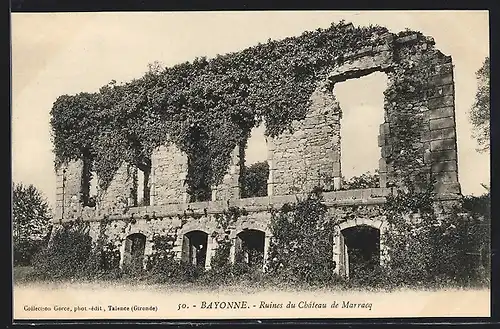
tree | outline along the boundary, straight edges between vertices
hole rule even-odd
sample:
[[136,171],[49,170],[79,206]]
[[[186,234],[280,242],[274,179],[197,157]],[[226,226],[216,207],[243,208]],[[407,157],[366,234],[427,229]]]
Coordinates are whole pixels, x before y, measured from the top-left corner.
[[49,232],[49,221],[51,217],[51,212],[47,202],[40,191],[33,185],[26,186],[21,183],[17,184],[13,184],[13,232],[14,256],[14,264],[25,265],[30,264],[31,258],[43,245]]
[[470,121],[474,128],[473,136],[477,141],[479,146],[477,150],[480,152],[488,151],[490,146],[490,60],[487,56],[482,66],[476,73],[478,84],[475,101],[470,111]]
[[255,163],[248,167],[245,167],[240,178],[242,189],[242,197],[261,197],[267,195],[267,182],[269,174],[269,166],[267,161]]

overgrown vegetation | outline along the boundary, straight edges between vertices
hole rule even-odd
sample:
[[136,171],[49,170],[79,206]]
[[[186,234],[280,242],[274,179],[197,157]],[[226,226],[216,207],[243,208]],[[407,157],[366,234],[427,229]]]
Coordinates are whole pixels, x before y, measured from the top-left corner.
[[378,170],[374,170],[376,171],[372,174],[371,172],[367,172],[359,176],[354,176],[347,180],[342,176],[342,186],[341,188],[346,190],[353,189],[377,188],[380,186]]
[[490,58],[486,57],[481,68],[476,73],[477,80],[478,84],[476,94],[475,101],[469,113],[470,121],[475,129],[473,135],[478,143],[478,151],[483,152],[488,151],[490,146]]
[[142,77],[121,85],[113,81],[95,93],[81,93],[74,95],[62,95],[54,102],[51,114],[51,123],[57,165],[70,161],[87,158],[100,180],[101,190],[105,190],[116,171],[124,161],[137,166],[147,162],[155,148],[166,143],[175,143],[188,157],[189,167],[187,181],[189,191],[194,201],[206,198],[208,187],[219,184],[229,163],[230,155],[235,146],[244,144],[249,137],[251,129],[259,125],[263,119],[266,123],[266,135],[275,136],[290,128],[293,120],[304,118],[310,101],[309,96],[315,89],[318,81],[325,79],[331,67],[344,61],[343,55],[370,46],[376,46],[386,42],[382,36],[388,33],[387,29],[379,26],[358,27],[341,22],[328,28],[305,32],[301,36],[269,41],[236,53],[221,55],[211,59],[198,58],[190,63],[183,63],[167,68],[151,65],[149,71]]
[[241,172],[240,179],[240,189],[242,198],[253,197],[258,197],[267,196],[267,182],[269,175],[269,166],[266,160],[265,162],[258,162],[253,164],[248,167],[244,167]]
[[[253,127],[266,120],[266,135],[276,136],[289,128],[293,120],[302,119],[308,107],[309,97],[319,81],[325,78],[329,68],[344,61],[342,54],[386,42],[380,37],[388,32],[382,27],[355,28],[342,22],[330,27],[279,41],[271,41],[239,52],[211,59],[201,58],[169,68],[152,67],[143,77],[122,85],[113,82],[94,94],[86,93],[59,97],[52,108],[51,117],[57,165],[73,160],[87,159],[100,179],[101,188],[105,189],[123,161],[140,166],[149,163],[154,148],[170,141],[188,155],[188,189],[194,202],[209,198],[210,186],[220,182],[235,146],[244,145]],[[385,111],[391,122],[390,133],[385,136],[391,142],[382,151],[388,166],[394,167],[388,183],[396,189],[383,208],[389,229],[384,235],[386,266],[370,268],[350,284],[391,286],[444,284],[465,285],[488,282],[489,263],[481,256],[488,253],[489,200],[469,198],[443,214],[436,212],[434,177],[430,167],[424,160],[424,146],[421,142],[429,83],[434,73],[433,53],[418,40],[410,47],[395,45],[397,65],[389,72],[391,84],[385,93]],[[77,222],[64,226],[54,235],[50,245],[37,256],[35,275],[51,278],[95,277],[96,273],[145,278],[158,282],[197,282],[205,284],[221,284],[245,278],[260,282],[270,281],[294,285],[307,284],[333,285],[343,283],[343,279],[334,275],[333,246],[334,219],[327,215],[320,191],[316,189],[306,198],[273,211],[271,225],[272,238],[264,273],[242,262],[230,263],[231,240],[226,231],[242,214],[242,209],[230,208],[218,218],[218,231],[213,233],[218,245],[210,270],[178,260],[172,249],[176,236],[155,236],[153,243],[153,253],[146,259],[145,270],[119,271],[116,246],[106,244],[104,221],[98,242],[93,246],[86,224]],[[244,169],[240,179],[244,196],[259,196],[264,193],[269,168],[263,163]],[[348,188],[368,188],[378,184],[378,177],[366,174],[347,183]],[[407,31],[398,36],[410,35],[415,32]]]
[[299,202],[294,205],[286,204],[278,212],[273,215],[271,222],[271,231],[273,235],[269,251],[268,273],[282,281],[293,283],[304,282],[309,284],[329,282],[332,278],[334,266],[333,259],[333,223],[326,213],[327,209],[322,200],[321,192],[312,193],[304,200]]
[[[304,199],[272,211],[271,227],[272,236],[264,273],[261,265],[253,267],[242,261],[230,262],[231,240],[222,232],[244,212],[237,208],[230,209],[219,219],[222,225],[220,233],[215,234],[218,246],[211,261],[211,270],[205,270],[203,266],[195,266],[176,258],[173,249],[175,237],[158,235],[153,238],[153,252],[145,258],[145,269],[119,270],[119,252],[113,244],[92,243],[86,223],[80,222],[66,223],[55,232],[48,247],[35,256],[34,271],[29,274],[32,280],[77,279],[81,280],[114,279],[161,283],[181,283],[190,282],[201,285],[217,286],[250,282],[254,285],[287,287],[326,286],[342,288],[356,287],[375,288],[394,288],[405,286],[425,288],[451,286],[488,286],[491,267],[489,249],[490,200],[487,194],[480,197],[468,197],[447,216],[437,216],[423,192],[419,199],[415,199],[416,192],[412,191],[389,197],[385,210],[390,231],[380,237],[385,245],[383,255],[387,256],[385,265],[355,266],[354,250],[350,250],[350,258],[353,264],[349,281],[333,273],[337,265],[333,261],[333,236],[336,220],[327,214],[322,195],[318,190]],[[409,201],[410,195],[414,202]]]

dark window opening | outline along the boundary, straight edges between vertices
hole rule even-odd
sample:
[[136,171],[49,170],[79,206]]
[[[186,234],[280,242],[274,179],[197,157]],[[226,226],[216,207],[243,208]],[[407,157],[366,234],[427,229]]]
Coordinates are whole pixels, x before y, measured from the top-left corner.
[[197,230],[186,233],[183,238],[182,255],[182,261],[189,264],[199,267],[204,267],[206,263],[207,252],[208,238],[208,234],[202,231]]
[[239,233],[235,241],[236,245],[235,247],[236,253],[236,262],[241,263],[247,264],[251,267],[257,267],[261,268],[263,266],[264,256],[265,233],[261,231],[257,230],[246,230]]
[[188,154],[188,169],[186,181],[187,187],[187,192],[189,196],[189,202],[199,202],[210,201],[212,198],[212,191],[211,187],[212,177],[212,155],[208,143],[208,135],[200,125],[195,125],[191,130],[190,139],[191,145]]
[[83,158],[83,164],[81,182],[81,202],[83,206],[94,207],[96,206],[97,196],[97,177],[96,173],[92,171],[92,161],[87,158]]
[[146,239],[145,235],[141,233],[135,233],[128,236],[125,241],[124,260],[123,259],[124,269],[128,270],[137,271],[143,268],[144,255]]
[[345,229],[342,232],[346,249],[343,251],[347,253],[348,265],[348,272],[349,278],[362,278],[371,274],[377,269],[380,263],[380,231],[372,227],[364,225],[360,225]]
[[142,162],[137,164],[137,169],[136,176],[134,179],[134,189],[133,194],[134,206],[150,206],[150,194],[151,188],[150,183],[151,163],[151,159],[147,159]]

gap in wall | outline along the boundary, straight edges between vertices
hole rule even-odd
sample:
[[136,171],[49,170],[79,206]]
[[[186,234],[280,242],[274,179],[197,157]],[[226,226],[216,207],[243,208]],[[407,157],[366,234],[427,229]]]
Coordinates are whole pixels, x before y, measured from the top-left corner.
[[265,123],[261,123],[258,127],[254,127],[247,142],[243,161],[239,162],[242,167],[240,169],[240,194],[242,198],[253,197],[261,197],[267,195],[267,182],[269,175],[269,167],[267,162],[268,152],[267,141],[265,135]]
[[384,93],[388,84],[388,79],[386,74],[381,72],[375,72],[363,77],[349,80],[335,84],[333,92],[342,109],[341,130],[341,171],[345,181],[350,181],[353,177],[357,177],[367,173],[374,174],[379,167],[379,161],[381,157],[381,149],[378,145],[378,138],[380,126],[384,121]]

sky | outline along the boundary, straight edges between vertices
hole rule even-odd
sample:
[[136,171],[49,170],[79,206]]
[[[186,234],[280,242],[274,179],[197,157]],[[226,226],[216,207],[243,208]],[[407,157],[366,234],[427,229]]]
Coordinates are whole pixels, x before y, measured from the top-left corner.
[[[15,183],[33,184],[43,192],[52,207],[55,203],[55,182],[49,113],[53,103],[60,95],[95,91],[112,80],[125,82],[143,75],[149,62],[159,61],[167,67],[202,56],[213,57],[218,54],[237,51],[267,40],[299,35],[304,31],[330,27],[331,22],[348,21],[359,27],[374,24],[382,25],[396,33],[407,28],[419,31],[434,38],[438,49],[453,58],[454,68],[459,176],[463,195],[478,195],[484,193],[481,183],[489,184],[490,170],[489,154],[476,153],[476,143],[472,136],[472,128],[468,120],[468,111],[473,103],[477,85],[475,74],[489,53],[489,24],[487,11],[380,11],[376,12],[320,11],[243,11],[237,12],[120,12],[88,13],[13,13],[11,17],[12,46],[12,178]],[[350,165],[345,167],[347,176],[373,168],[378,158],[372,154],[376,146],[365,145],[380,123],[382,85],[386,83],[384,75],[374,75],[337,85],[334,91],[346,115],[343,120],[355,117],[373,128],[363,129],[343,128],[344,138],[349,138],[348,147],[344,147],[343,156]],[[247,155],[249,163],[266,159],[266,150],[263,127],[254,130]],[[370,149],[371,155],[358,152],[363,147]],[[373,161],[360,161],[369,158]]]

